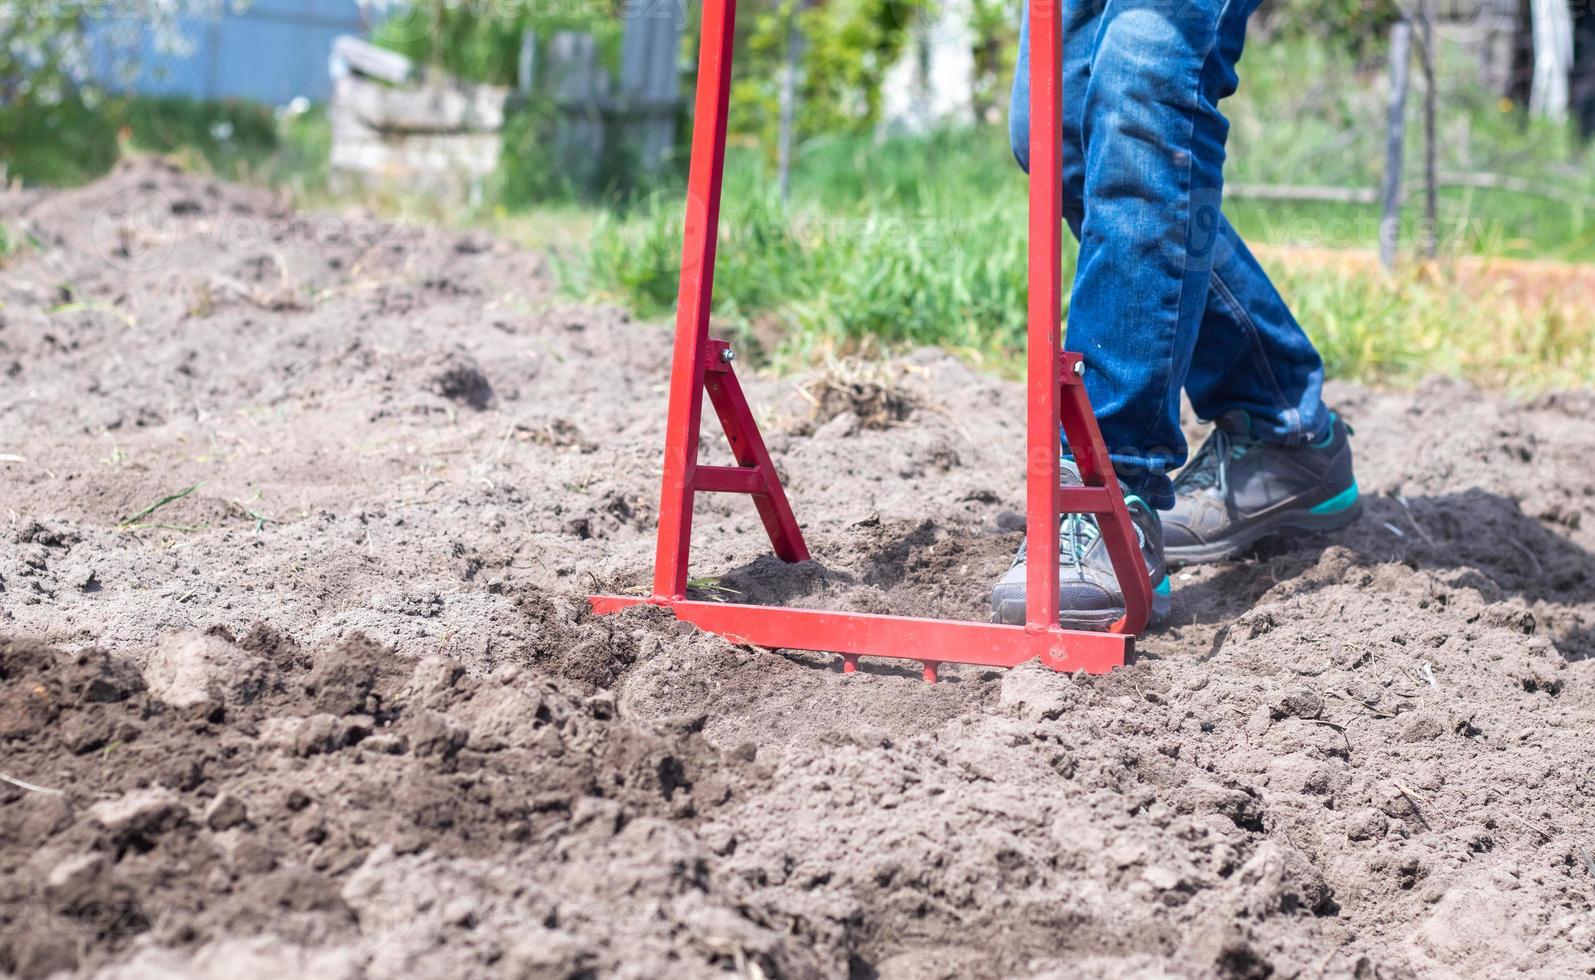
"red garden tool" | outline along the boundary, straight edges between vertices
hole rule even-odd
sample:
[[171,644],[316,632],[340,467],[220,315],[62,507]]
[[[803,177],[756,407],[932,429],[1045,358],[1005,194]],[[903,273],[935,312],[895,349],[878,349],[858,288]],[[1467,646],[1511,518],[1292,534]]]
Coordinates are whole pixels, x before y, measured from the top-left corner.
[[[1024,626],[697,601],[686,598],[693,503],[699,491],[751,494],[777,555],[790,563],[809,559],[806,544],[734,372],[732,347],[708,335],[719,219],[736,0],[704,0],[700,50],[653,590],[649,597],[592,596],[593,611],[606,614],[639,603],[664,606],[682,620],[741,644],[840,653],[845,671],[854,672],[860,655],[921,662],[926,680],[933,681],[942,662],[1011,667],[1035,658],[1058,671],[1102,673],[1127,661],[1150,610],[1151,587],[1135,534],[1083,385],[1084,360],[1061,349],[1061,21],[1054,0],[1031,0],[1031,108],[1029,210],[1027,437],[1027,606]],[[1075,631],[1059,627],[1059,513],[1092,513],[1099,523],[1125,598],[1125,615],[1106,632]],[[736,466],[698,464],[700,417],[706,392],[729,440]],[[1060,486],[1059,423],[1080,469],[1083,486]]]

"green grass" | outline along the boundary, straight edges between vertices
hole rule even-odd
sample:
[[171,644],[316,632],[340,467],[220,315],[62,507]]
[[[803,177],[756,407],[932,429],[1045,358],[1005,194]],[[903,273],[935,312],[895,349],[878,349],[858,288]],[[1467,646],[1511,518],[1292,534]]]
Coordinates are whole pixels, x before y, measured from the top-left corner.
[[279,120],[271,107],[240,101],[200,102],[183,98],[138,96],[89,102],[73,99],[45,106],[24,100],[0,108],[0,161],[7,178],[31,185],[73,186],[104,175],[125,151],[171,155],[199,169],[234,179],[288,180],[293,175],[316,177],[317,166],[324,177],[327,137],[324,117],[316,114]]
[[21,100],[0,106],[0,161],[8,181],[19,179],[27,184],[69,186],[92,180],[109,170],[118,157],[116,122],[109,114],[76,101],[47,106]]
[[[854,136],[807,140],[800,146],[790,203],[776,199],[768,149],[735,139],[727,161],[714,309],[717,328],[783,367],[839,351],[928,344],[947,346],[1006,371],[1017,369],[1025,330],[1026,181],[1011,159],[1004,128],[983,126],[886,141]],[[1264,251],[1264,261],[1338,377],[1401,384],[1437,370],[1522,389],[1595,382],[1595,318],[1475,280],[1473,266],[1424,267],[1415,261],[1421,208],[1419,99],[1413,99],[1406,175],[1411,195],[1403,218],[1404,271],[1392,276]],[[570,294],[619,302],[645,317],[664,317],[675,306],[685,181],[678,172],[654,191],[583,204],[535,153],[543,139],[536,115],[525,113],[511,130],[507,164],[477,208],[401,192],[361,191],[359,202],[393,218],[484,228],[553,255]],[[222,176],[290,187],[303,208],[341,206],[326,178],[330,131],[323,110],[279,118],[259,107],[134,98],[97,107],[0,108],[0,157],[10,177],[37,183],[74,183],[93,178],[127,149],[167,153]],[[1443,58],[1440,171],[1492,174],[1518,189],[1445,188],[1440,194],[1439,237],[1444,256],[1595,262],[1595,168],[1567,129],[1529,122],[1469,86],[1473,66]],[[1229,184],[1306,184],[1369,189],[1380,183],[1384,139],[1382,78],[1320,44],[1254,43],[1242,65],[1242,92],[1224,105],[1231,123]],[[1379,215],[1375,206],[1261,201],[1231,196],[1225,212],[1252,244],[1374,249]],[[1075,245],[1066,237],[1064,276],[1073,275]]]
[[[807,146],[788,209],[769,190],[761,155],[755,150],[733,150],[728,167],[716,279],[716,316],[743,329],[758,317],[777,323],[790,338],[783,353],[802,353],[817,344],[870,339],[891,344],[940,344],[977,351],[1009,351],[1022,339],[1024,294],[1024,183],[1017,171],[1002,162],[1002,144],[986,151],[967,134],[949,133],[926,141],[912,140],[877,146],[862,140],[841,140]],[[679,192],[661,192],[634,205],[605,213],[596,225],[590,256],[569,268],[571,288],[626,301],[645,315],[658,315],[673,306],[679,265],[682,205]]]
[[[1023,347],[1025,317],[1026,182],[1011,160],[1004,129],[989,126],[900,140],[834,139],[808,141],[801,148],[788,207],[776,200],[765,152],[734,146],[728,156],[714,308],[720,331],[780,340],[771,353],[779,363],[870,343],[943,345],[1013,368]],[[1399,384],[1438,370],[1519,388],[1591,383],[1595,324],[1545,306],[1524,306],[1516,294],[1475,289],[1464,271],[1435,273],[1416,263],[1421,214],[1421,129],[1415,96],[1406,162],[1409,191],[1401,238],[1408,270],[1395,275],[1296,266],[1276,256],[1266,262],[1338,377]],[[1438,236],[1443,255],[1595,262],[1595,171],[1566,129],[1526,121],[1462,84],[1472,66],[1444,64],[1439,171],[1500,175],[1528,190],[1444,188],[1439,195]],[[1243,92],[1224,106],[1233,123],[1227,179],[1233,184],[1304,184],[1375,189],[1383,169],[1384,107],[1381,79],[1313,45],[1257,45],[1243,64]],[[649,317],[667,313],[675,300],[683,191],[676,189],[605,209],[595,224],[591,248],[566,265],[567,286],[575,293],[618,301]],[[1225,211],[1249,243],[1376,249],[1377,206],[1230,198]],[[1074,274],[1074,242],[1065,242],[1065,281]]]
[[1503,387],[1523,393],[1595,383],[1595,324],[1562,310],[1529,308],[1512,295],[1473,289],[1466,268],[1438,273],[1431,267],[1421,267],[1390,277],[1376,271],[1296,269],[1286,266],[1273,269],[1277,284],[1321,352],[1330,376],[1377,383],[1407,383],[1434,373],[1465,377],[1491,387]]
[[[1009,159],[1001,132],[973,130],[897,142],[838,141],[806,147],[789,208],[783,208],[770,191],[762,157],[750,150],[733,150],[728,163],[713,312],[722,330],[740,338],[783,338],[769,354],[780,363],[806,360],[821,351],[854,349],[875,342],[897,345],[933,344],[966,351],[1011,371],[1024,347],[1026,291],[1026,183]],[[1519,308],[1510,295],[1482,303],[1453,279],[1414,267],[1401,275],[1294,267],[1273,257],[1267,262],[1336,376],[1383,383],[1404,383],[1436,370],[1521,388],[1595,382],[1590,351],[1595,325]],[[682,202],[679,190],[602,212],[594,226],[591,248],[566,265],[566,284],[573,292],[625,303],[643,316],[662,316],[673,308],[679,267]],[[1346,206],[1256,204],[1229,208],[1238,226],[1255,242],[1370,247],[1377,243],[1377,217]],[[1457,253],[1489,256],[1581,253],[1573,216],[1565,215],[1564,233],[1514,212],[1535,204],[1491,191],[1490,221],[1468,226],[1484,230],[1523,226],[1541,237],[1517,240],[1474,234],[1449,238],[1445,245]],[[1065,245],[1064,276],[1072,278],[1076,251],[1072,239]],[[1446,195],[1448,207],[1486,207],[1484,192],[1465,203]]]

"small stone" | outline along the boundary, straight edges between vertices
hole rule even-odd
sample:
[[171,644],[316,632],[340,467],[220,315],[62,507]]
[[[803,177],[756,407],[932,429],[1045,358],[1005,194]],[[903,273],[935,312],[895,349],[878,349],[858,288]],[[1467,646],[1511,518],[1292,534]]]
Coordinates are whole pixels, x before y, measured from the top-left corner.
[[238,798],[230,793],[224,792],[215,797],[205,809],[204,818],[207,828],[219,832],[248,823],[247,806]]
[[156,838],[188,820],[188,812],[175,794],[161,785],[149,789],[132,791],[117,799],[98,803],[88,809],[88,816],[107,831],[118,849],[133,847],[140,850],[148,849]]
[[226,640],[212,634],[184,632],[167,635],[150,653],[144,671],[144,680],[151,694],[170,705],[181,709],[217,700],[232,704],[247,704],[257,699],[267,687],[264,664]]
[[1286,693],[1273,708],[1272,715],[1275,720],[1291,717],[1305,719],[1315,719],[1321,717],[1324,710],[1323,698],[1314,691],[1303,689]]
[[88,816],[107,830],[114,832],[129,830],[140,831],[167,823],[185,811],[175,794],[163,787],[158,786],[148,789],[132,791],[117,799],[97,803],[89,808]]
[[1418,812],[1415,803],[1407,794],[1397,789],[1390,789],[1376,801],[1376,805],[1379,810],[1389,817],[1399,820],[1414,816]]
[[260,875],[271,871],[277,866],[278,860],[277,856],[270,846],[257,838],[265,835],[250,835],[237,841],[230,854],[233,867],[238,873],[248,875]]
[[98,853],[86,853],[67,858],[51,869],[47,876],[46,885],[50,894],[58,897],[82,894],[102,875],[107,865],[104,856]]
[[409,749],[407,739],[402,735],[384,733],[374,735],[363,740],[360,745],[363,750],[386,755],[402,755]]
[[1001,683],[1000,704],[1007,710],[1021,719],[1034,722],[1058,719],[1079,697],[1079,690],[1073,680],[1032,660],[1010,670],[1003,677]]
[[1320,914],[1331,905],[1331,892],[1319,869],[1300,852],[1266,839],[1256,849],[1239,871],[1238,880],[1245,892],[1251,911],[1262,914],[1282,913],[1289,914],[1300,911]]
[[1435,717],[1426,713],[1419,713],[1405,725],[1399,735],[1399,740],[1406,743],[1413,743],[1434,740],[1444,733],[1444,725]]
[[1352,815],[1345,830],[1348,838],[1354,841],[1376,840],[1383,838],[1388,828],[1389,822],[1385,814],[1376,809],[1366,808]]
[[294,744],[294,754],[304,757],[334,752],[343,745],[344,731],[339,718],[331,714],[322,713],[311,716],[305,719],[297,734]]

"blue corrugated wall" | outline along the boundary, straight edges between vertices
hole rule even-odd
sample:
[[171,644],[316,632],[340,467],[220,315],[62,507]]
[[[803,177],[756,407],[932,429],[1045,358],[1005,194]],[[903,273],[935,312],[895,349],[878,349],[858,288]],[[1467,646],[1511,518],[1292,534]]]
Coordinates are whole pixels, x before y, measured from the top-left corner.
[[[181,95],[199,99],[241,98],[278,106],[300,96],[324,102],[331,92],[327,65],[333,39],[340,34],[366,35],[366,24],[355,0],[252,0],[243,11],[222,13],[215,18],[183,18],[179,25],[192,50],[184,56],[159,53],[149,32],[141,29],[132,44],[136,57],[118,56],[116,46],[127,43],[129,33],[127,23],[103,22],[91,26],[96,74],[103,84],[118,91],[130,89],[145,94]],[[137,64],[133,80],[117,77],[116,65]]]

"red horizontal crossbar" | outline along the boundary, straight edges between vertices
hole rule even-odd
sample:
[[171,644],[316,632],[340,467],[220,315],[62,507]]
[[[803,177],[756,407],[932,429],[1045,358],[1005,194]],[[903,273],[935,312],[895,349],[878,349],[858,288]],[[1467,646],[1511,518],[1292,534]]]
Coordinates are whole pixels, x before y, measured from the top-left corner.
[[1063,672],[1085,671],[1096,675],[1125,664],[1133,655],[1135,637],[1122,634],[1018,626],[781,607],[754,606],[690,600],[666,600],[616,596],[593,596],[590,600],[594,613],[607,614],[638,604],[660,605],[671,610],[677,618],[736,642],[774,649],[796,649],[913,661],[931,665],[950,662],[1009,668],[1039,657],[1044,665]]
[[762,470],[754,467],[699,465],[695,470],[692,483],[694,489],[699,491],[756,494],[767,492],[767,483]]
[[1104,487],[1076,486],[1064,486],[1059,488],[1059,512],[1067,514],[1088,514],[1101,515],[1114,513],[1114,495]]

